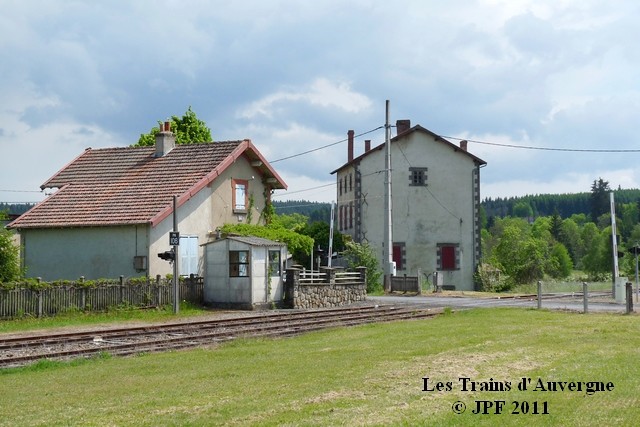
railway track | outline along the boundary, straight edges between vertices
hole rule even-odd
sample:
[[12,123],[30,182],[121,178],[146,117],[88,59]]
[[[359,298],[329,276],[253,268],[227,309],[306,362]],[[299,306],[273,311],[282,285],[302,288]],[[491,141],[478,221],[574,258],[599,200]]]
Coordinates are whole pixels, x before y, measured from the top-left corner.
[[0,338],[0,368],[24,366],[40,360],[69,360],[75,358],[86,358],[105,353],[120,356],[213,345],[240,337],[274,337],[289,336],[332,327],[357,325],[369,323],[433,317],[439,313],[425,308],[370,305],[364,306],[302,311],[287,311],[269,312],[235,318],[174,323],[124,328],[116,328],[94,331],[75,332]]

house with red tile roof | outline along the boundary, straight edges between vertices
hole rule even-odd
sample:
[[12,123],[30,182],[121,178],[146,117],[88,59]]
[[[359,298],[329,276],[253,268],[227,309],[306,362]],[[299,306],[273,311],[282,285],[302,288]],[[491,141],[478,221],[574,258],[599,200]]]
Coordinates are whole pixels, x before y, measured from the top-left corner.
[[164,275],[173,272],[170,264],[158,257],[158,253],[170,250],[169,232],[173,230],[173,196],[177,197],[177,218],[180,235],[179,255],[180,275],[202,274],[203,252],[201,245],[215,238],[216,229],[226,223],[250,222],[264,223],[263,211],[270,201],[271,190],[287,188],[286,184],[249,139],[229,141],[175,145],[175,135],[170,131],[169,123],[165,123],[156,137],[155,147],[134,147],[87,149],[43,184],[41,189],[58,189],[53,194],[7,226],[19,231],[23,246],[23,261],[28,277],[40,277],[45,280],[76,279],[82,276],[88,279]]

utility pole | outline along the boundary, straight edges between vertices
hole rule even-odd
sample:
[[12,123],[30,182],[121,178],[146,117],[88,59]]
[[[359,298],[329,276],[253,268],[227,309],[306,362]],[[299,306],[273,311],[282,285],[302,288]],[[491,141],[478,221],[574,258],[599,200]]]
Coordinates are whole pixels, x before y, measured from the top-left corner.
[[391,281],[393,257],[392,242],[392,223],[391,170],[390,130],[389,115],[390,115],[389,106],[389,100],[386,100],[385,117],[385,196],[384,233],[383,263],[384,273],[384,290],[389,291],[391,287]]
[[173,229],[174,233],[177,237],[177,240],[174,239],[173,249],[174,253],[173,268],[173,311],[176,315],[179,311],[179,270],[178,266],[179,260],[179,237],[178,230],[177,207],[177,196],[173,195]]
[[613,265],[613,283],[612,290],[614,297],[616,293],[616,281],[619,276],[618,254],[617,241],[617,233],[616,226],[615,209],[614,194],[612,191],[610,194],[610,212],[611,216],[612,238]]

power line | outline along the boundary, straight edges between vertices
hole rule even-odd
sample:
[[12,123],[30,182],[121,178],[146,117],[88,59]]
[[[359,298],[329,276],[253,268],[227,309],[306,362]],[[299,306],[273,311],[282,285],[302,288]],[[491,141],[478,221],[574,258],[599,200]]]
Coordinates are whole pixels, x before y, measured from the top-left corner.
[[640,149],[588,149],[566,148],[541,147],[499,143],[483,141],[447,136],[442,136],[442,138],[458,140],[460,141],[465,140],[472,143],[503,147],[533,150],[546,151],[573,152],[605,153],[636,153],[640,152]]
[[337,185],[334,183],[329,183],[331,184],[327,184],[309,188],[307,189],[300,190],[289,192],[288,190],[286,193],[280,194],[275,194],[271,196],[274,197],[283,196],[287,195],[309,191],[317,189]]
[[[348,138],[330,144],[313,149],[303,152],[289,156],[274,160],[268,162],[272,164],[281,161],[297,157],[317,151],[339,144],[349,140]],[[380,126],[376,128],[360,134],[353,136],[358,137],[363,136],[376,131],[384,127],[385,126]]]
[[42,191],[30,190],[14,190],[4,189],[0,189],[0,192],[4,192],[21,193],[42,193]]

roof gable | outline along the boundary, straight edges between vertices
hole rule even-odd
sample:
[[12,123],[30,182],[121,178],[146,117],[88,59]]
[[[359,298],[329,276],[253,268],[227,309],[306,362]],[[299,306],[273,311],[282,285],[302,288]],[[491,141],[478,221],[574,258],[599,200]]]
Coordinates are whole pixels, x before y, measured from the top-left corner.
[[286,184],[267,163],[249,140],[178,145],[163,157],[155,157],[155,147],[139,147],[88,149],[43,184],[41,188],[59,188],[61,189],[10,224],[10,228],[75,227],[121,225],[149,223],[154,225],[171,214],[173,195],[179,196],[178,205],[182,204],[211,182],[241,156],[246,156],[249,161],[260,159],[260,172],[273,180],[273,188],[286,188]]
[[[469,156],[473,161],[479,165],[486,165],[486,162],[478,157],[461,148],[457,145],[451,142],[423,127],[419,125],[416,125],[406,131],[390,139],[391,144],[406,137],[415,132],[423,133],[433,138],[436,142],[444,144],[452,148],[455,152],[459,152],[464,155]],[[358,163],[373,152],[383,150],[385,145],[384,143],[383,143],[356,157],[351,161],[344,164],[330,173],[334,174],[342,169],[351,165]]]

